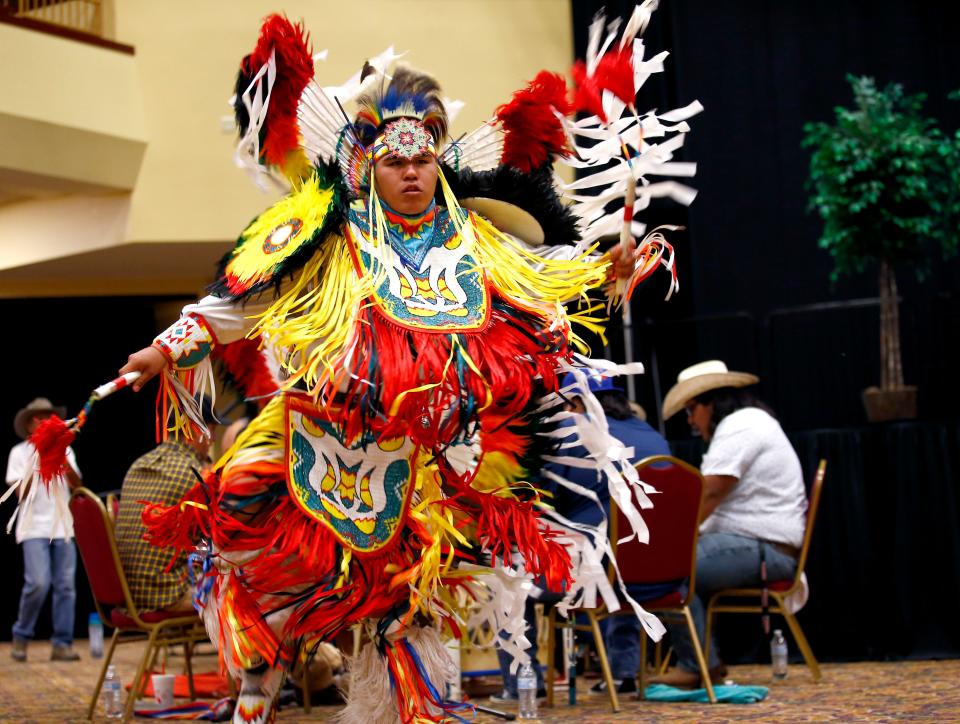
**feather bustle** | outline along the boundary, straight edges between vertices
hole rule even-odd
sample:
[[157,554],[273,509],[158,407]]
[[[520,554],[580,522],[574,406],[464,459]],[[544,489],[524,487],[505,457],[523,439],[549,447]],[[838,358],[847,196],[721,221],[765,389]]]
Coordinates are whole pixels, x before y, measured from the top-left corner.
[[567,115],[572,108],[567,97],[567,86],[561,75],[542,70],[525,88],[515,92],[511,101],[499,107],[495,116],[502,125],[505,135],[501,163],[527,173],[539,168],[557,157],[569,154],[566,135],[558,115]]

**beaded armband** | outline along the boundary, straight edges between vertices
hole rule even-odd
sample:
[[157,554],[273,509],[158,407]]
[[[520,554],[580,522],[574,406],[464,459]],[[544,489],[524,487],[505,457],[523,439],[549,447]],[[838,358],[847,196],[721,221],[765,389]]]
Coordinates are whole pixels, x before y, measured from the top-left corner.
[[180,319],[155,338],[153,345],[161,350],[171,363],[174,368],[182,370],[194,367],[206,358],[212,350],[215,343],[215,337],[203,319],[199,316],[189,315]]

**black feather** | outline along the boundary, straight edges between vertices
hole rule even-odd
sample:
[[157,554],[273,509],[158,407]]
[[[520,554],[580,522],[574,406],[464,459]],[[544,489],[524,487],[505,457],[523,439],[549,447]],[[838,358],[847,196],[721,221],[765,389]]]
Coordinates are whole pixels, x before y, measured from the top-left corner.
[[323,186],[333,185],[334,192],[332,204],[321,225],[315,232],[309,241],[303,244],[292,254],[283,260],[270,278],[253,285],[241,294],[235,294],[229,290],[225,277],[225,270],[236,249],[243,241],[243,236],[239,237],[236,245],[222,257],[219,263],[216,279],[207,287],[207,291],[215,296],[232,301],[244,301],[273,287],[275,297],[279,296],[281,283],[288,277],[292,277],[310,258],[332,231],[339,229],[346,220],[350,203],[352,199],[340,175],[340,170],[336,161],[323,166],[316,167],[315,171]]
[[[575,215],[561,200],[554,187],[551,167],[546,165],[531,173],[527,174],[511,167],[502,166],[489,171],[475,172],[467,168],[458,172],[444,163],[443,172],[455,196],[459,198],[482,197],[491,198],[513,204],[531,214],[544,230],[546,245],[573,244],[580,240]],[[436,198],[438,203],[444,204],[442,192],[438,187]]]

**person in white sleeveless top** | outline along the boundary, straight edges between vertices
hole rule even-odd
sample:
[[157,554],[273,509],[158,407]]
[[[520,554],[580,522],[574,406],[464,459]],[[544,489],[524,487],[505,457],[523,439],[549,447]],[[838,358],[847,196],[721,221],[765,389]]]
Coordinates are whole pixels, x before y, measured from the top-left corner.
[[[664,420],[684,409],[690,425],[709,445],[701,464],[705,490],[697,555],[696,593],[689,604],[702,641],[704,629],[704,601],[715,591],[729,588],[761,585],[761,560],[766,562],[768,581],[793,578],[804,533],[807,504],[801,464],[793,448],[770,409],[746,389],[760,381],[754,374],[729,371],[723,361],[713,360],[691,366],[680,373],[677,384],[667,393],[663,407]],[[676,686],[699,686],[700,675],[686,626],[669,627],[679,661],[676,669],[656,680]],[[709,663],[711,678],[721,679],[725,674],[715,643],[711,642]]]

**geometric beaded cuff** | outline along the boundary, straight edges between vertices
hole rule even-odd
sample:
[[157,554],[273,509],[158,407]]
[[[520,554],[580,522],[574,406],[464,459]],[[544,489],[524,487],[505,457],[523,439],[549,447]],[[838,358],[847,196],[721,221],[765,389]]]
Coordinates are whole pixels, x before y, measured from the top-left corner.
[[194,367],[209,355],[213,348],[215,340],[213,335],[202,318],[193,315],[189,315],[180,319],[155,338],[153,345],[160,349],[176,369],[188,369]]

